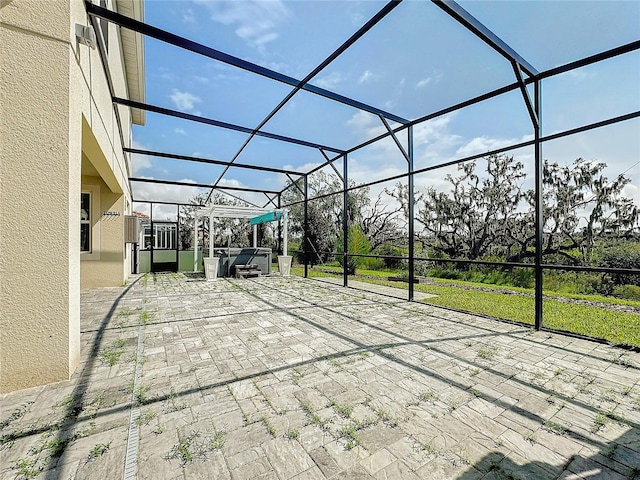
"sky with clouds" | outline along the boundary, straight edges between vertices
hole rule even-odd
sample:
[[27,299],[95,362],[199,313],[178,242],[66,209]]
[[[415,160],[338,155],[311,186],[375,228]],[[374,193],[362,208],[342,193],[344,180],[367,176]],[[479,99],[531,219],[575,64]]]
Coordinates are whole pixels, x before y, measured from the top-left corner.
[[[516,81],[509,62],[428,1],[405,0],[353,46],[311,80],[311,84],[412,120]],[[269,1],[146,0],[145,22],[291,77],[302,79],[385,5],[380,1]],[[540,71],[640,39],[640,2],[636,1],[459,1],[467,10]],[[146,102],[254,129],[290,93],[291,87],[151,39],[146,39]],[[640,110],[640,52],[634,52],[548,79],[543,82],[542,128],[545,135]],[[513,91],[477,105],[417,125],[414,130],[415,167],[420,168],[532,139],[532,127],[520,91]],[[263,127],[265,131],[346,150],[387,131],[378,117],[301,90]],[[640,204],[640,119],[546,143],[542,156],[565,165],[580,157],[607,162],[610,179],[623,172],[633,179],[626,192]],[[134,127],[133,141],[138,148],[226,161],[233,159],[248,137],[243,133],[148,113],[145,127]],[[256,136],[244,149],[235,162],[304,171],[326,160],[318,150]],[[133,157],[133,176],[211,185],[219,179],[224,167],[137,155]],[[394,142],[388,139],[349,155],[349,177],[358,182],[367,182],[406,172],[406,163]],[[283,175],[230,168],[219,184],[279,191],[289,179]],[[135,200],[187,201],[200,190],[193,188],[133,183]],[[444,186],[443,178],[455,168],[417,176],[416,187]],[[512,152],[532,172],[533,146]],[[266,203],[265,195],[252,194],[245,197],[258,204]]]

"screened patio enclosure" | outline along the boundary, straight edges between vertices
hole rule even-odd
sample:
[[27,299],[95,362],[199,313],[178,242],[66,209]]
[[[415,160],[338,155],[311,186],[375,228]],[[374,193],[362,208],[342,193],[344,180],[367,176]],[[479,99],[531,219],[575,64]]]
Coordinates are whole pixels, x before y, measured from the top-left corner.
[[[202,33],[194,29],[195,40],[148,22],[142,23],[87,1],[88,14],[145,36],[148,50],[167,60],[165,71],[180,77],[182,59],[197,57],[202,61],[202,71],[218,72],[218,83],[232,77],[238,93],[233,97],[216,96],[215,82],[207,81],[211,102],[228,108],[209,108],[200,98],[168,106],[166,99],[181,92],[176,88],[155,94],[145,103],[112,97],[114,104],[147,112],[148,124],[139,134],[158,128],[190,135],[194,142],[156,142],[165,148],[125,148],[135,161],[159,168],[155,174],[129,176],[135,201],[188,206],[197,194],[204,213],[214,199],[236,200],[252,210],[298,211],[300,220],[276,247],[285,256],[287,239],[295,239],[305,278],[309,273],[309,259],[311,252],[341,258],[343,285],[350,283],[346,266],[350,258],[365,257],[406,263],[408,301],[413,301],[417,267],[424,263],[519,269],[533,275],[535,304],[532,323],[537,330],[544,327],[543,273],[550,272],[635,277],[640,270],[623,266],[598,267],[545,261],[545,249],[554,227],[545,206],[550,194],[545,179],[545,155],[575,149],[574,159],[581,155],[579,146],[614,137],[629,150],[616,172],[630,175],[632,188],[638,187],[640,92],[634,92],[640,82],[640,32],[632,27],[603,33],[595,29],[577,42],[567,37],[562,45],[544,44],[542,26],[559,29],[562,21],[536,1],[522,7],[532,9],[527,21],[515,17],[515,5],[500,3],[501,12],[489,3],[444,1],[368,3],[369,16],[347,26],[340,22],[344,3],[321,2],[340,27],[341,37],[328,39],[325,24],[299,40],[313,43],[311,58],[321,57],[306,74],[290,75],[306,67],[308,60],[291,57],[298,67],[289,69],[227,53],[197,41]],[[418,247],[429,213],[419,207],[429,189],[445,192],[465,165],[490,163],[488,158],[509,154],[520,159],[529,191],[528,236],[518,261],[492,257],[490,244],[486,255],[472,258],[440,255]],[[391,192],[397,183],[401,188],[381,202],[378,208],[397,211],[404,251],[388,255],[350,251],[349,232],[355,220],[348,207],[358,195]],[[338,221],[328,209],[324,214],[340,224],[339,241],[324,251],[314,242],[310,222],[311,211],[324,209],[323,199],[330,199],[342,215]],[[337,72],[352,65],[376,64],[384,59],[398,84],[383,97],[375,97],[368,85],[386,80],[369,68],[360,76],[341,82]],[[408,62],[424,64],[424,78],[415,80],[411,100],[395,112],[393,99],[407,83],[404,69]],[[579,122],[561,120],[570,98],[560,94],[563,83],[577,78],[603,80],[569,90],[580,101]],[[610,102],[610,91],[622,86],[615,78],[628,80],[632,102]],[[463,119],[469,123],[472,141],[462,145],[450,125]],[[247,118],[238,118],[232,102],[242,105],[247,99],[255,103]],[[405,49],[388,56],[388,39],[402,36]],[[216,151],[200,151],[200,139],[207,137],[215,143]],[[500,125],[518,124],[519,134],[502,135]],[[338,46],[320,56],[313,42]],[[512,25],[516,24],[521,37],[513,45],[502,32],[513,38]],[[321,187],[313,183],[318,178],[333,178],[335,183]],[[432,58],[441,61],[442,71],[429,65]],[[638,236],[637,220],[628,232]],[[342,131],[352,129],[353,136],[339,136]],[[432,85],[431,95],[419,89]],[[596,69],[607,67],[606,76]],[[165,179],[163,171],[174,173]]]

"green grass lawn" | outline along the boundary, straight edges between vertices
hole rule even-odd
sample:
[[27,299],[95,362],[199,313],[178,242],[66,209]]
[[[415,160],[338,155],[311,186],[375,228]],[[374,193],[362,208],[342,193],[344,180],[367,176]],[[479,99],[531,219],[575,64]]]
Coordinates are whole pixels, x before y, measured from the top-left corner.
[[[604,339],[616,344],[632,345],[640,348],[640,315],[616,311],[602,307],[563,302],[557,299],[563,295],[545,291],[543,310],[545,327],[577,333],[591,337]],[[485,291],[465,289],[436,282],[435,285],[415,284],[415,290],[439,296],[423,300],[424,303],[534,325],[534,296],[511,295],[498,291]],[[640,302],[625,301],[608,297],[585,295],[566,295],[568,297],[613,304],[640,306]],[[349,277],[354,280],[390,286],[407,290],[407,283],[386,281],[381,278]],[[495,286],[456,281],[460,285],[480,286],[490,290],[510,290],[521,293],[534,293],[529,289]],[[309,277],[334,277],[336,276],[309,268]],[[292,274],[304,275],[304,268],[292,268]],[[389,273],[375,276],[386,277]]]

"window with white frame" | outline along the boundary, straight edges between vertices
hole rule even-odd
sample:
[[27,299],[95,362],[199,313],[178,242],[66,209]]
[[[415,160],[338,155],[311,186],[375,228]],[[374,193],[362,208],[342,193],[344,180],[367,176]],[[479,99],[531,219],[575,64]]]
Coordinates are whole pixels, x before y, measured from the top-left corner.
[[91,243],[92,237],[91,232],[92,228],[91,223],[91,192],[81,192],[80,207],[80,251],[90,253],[92,252]]

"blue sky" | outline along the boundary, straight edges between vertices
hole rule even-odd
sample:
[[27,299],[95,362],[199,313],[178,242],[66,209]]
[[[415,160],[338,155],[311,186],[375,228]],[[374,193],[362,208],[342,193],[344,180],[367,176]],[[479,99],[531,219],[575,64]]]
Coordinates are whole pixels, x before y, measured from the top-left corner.
[[[429,1],[406,0],[373,29],[313,79],[311,83],[412,120],[515,81],[510,64]],[[145,22],[301,80],[385,4],[377,1],[192,1],[146,0]],[[461,1],[460,4],[540,71],[640,39],[640,2],[636,1]],[[290,87],[147,38],[146,43],[146,102],[253,128],[290,92]],[[640,53],[636,52],[543,81],[543,135],[640,110]],[[522,97],[517,91],[414,127],[416,168],[427,166],[531,138],[532,129]],[[385,130],[377,117],[305,92],[300,92],[263,128],[267,131],[340,148],[350,148]],[[606,161],[610,178],[624,171],[634,180],[625,192],[640,204],[640,120],[635,120],[546,144],[543,150],[544,157],[565,164],[578,157]],[[134,143],[141,148],[229,161],[245,141],[246,134],[147,113],[147,125],[134,128]],[[325,160],[319,151],[255,137],[236,162],[305,171]],[[352,154],[349,159],[350,177],[360,183],[407,171],[405,162],[392,141],[385,141]],[[212,184],[223,170],[218,167],[134,155],[134,176]],[[288,179],[280,175],[231,169],[221,184],[280,190]],[[199,190],[134,183],[135,199],[186,201]],[[443,178],[452,169],[416,178],[418,189],[433,185],[444,187]],[[533,148],[513,152],[532,171]],[[252,202],[265,203],[263,195],[247,195]]]

